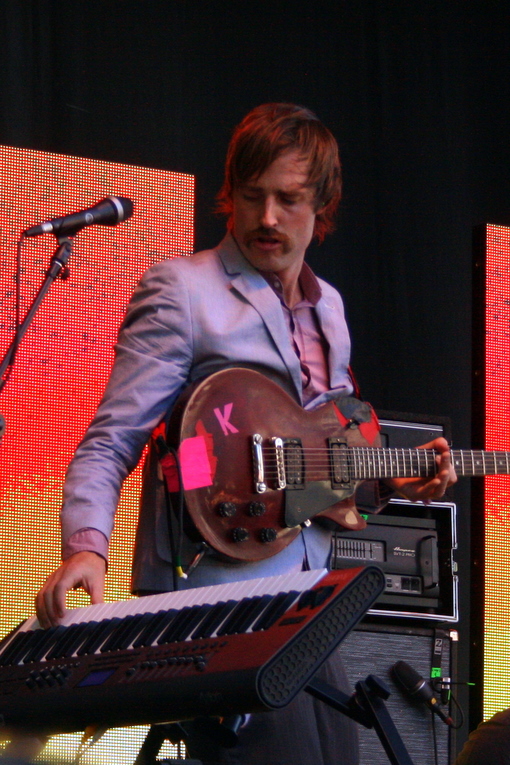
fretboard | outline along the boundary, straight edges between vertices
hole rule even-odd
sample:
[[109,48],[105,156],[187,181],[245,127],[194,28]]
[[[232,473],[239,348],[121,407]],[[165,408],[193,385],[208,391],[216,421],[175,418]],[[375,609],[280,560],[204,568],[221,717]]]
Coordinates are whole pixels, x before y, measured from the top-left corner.
[[[427,449],[352,447],[349,451],[350,474],[356,480],[396,477],[432,476],[437,472],[436,451]],[[451,454],[454,468],[458,476],[477,476],[503,474],[510,474],[510,452],[471,450],[452,450]]]

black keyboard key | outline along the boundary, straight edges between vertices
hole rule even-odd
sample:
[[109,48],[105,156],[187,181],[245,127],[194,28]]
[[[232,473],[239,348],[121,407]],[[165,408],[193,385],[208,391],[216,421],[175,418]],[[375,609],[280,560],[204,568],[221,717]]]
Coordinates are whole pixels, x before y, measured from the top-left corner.
[[162,610],[152,615],[152,618],[140,634],[133,643],[133,648],[136,648],[151,645],[173,619],[177,613],[177,611],[173,609],[168,610]]
[[124,632],[117,646],[117,650],[122,650],[128,648],[140,634],[143,629],[152,621],[154,614],[150,613],[146,613],[137,615],[137,618],[130,622],[129,627]]
[[272,595],[265,595],[256,597],[250,599],[250,603],[248,605],[240,616],[236,624],[236,633],[245,633],[260,616],[272,599]]
[[65,651],[62,653],[62,657],[68,658],[73,656],[77,651],[85,642],[100,623],[94,620],[93,621],[76,625],[79,629],[76,630],[68,641]]
[[237,601],[231,600],[226,602],[220,601],[211,608],[202,622],[195,629],[191,636],[193,639],[206,638],[210,637],[229,615],[236,606]]
[[176,616],[163,633],[157,640],[158,645],[165,644],[178,641],[185,638],[181,637],[189,632],[188,625],[193,618],[200,606],[194,606],[192,607],[185,607],[178,612]]
[[122,618],[119,617],[118,621],[114,627],[109,631],[108,636],[104,641],[99,649],[101,653],[116,649],[115,646],[122,637],[130,622],[134,617],[133,615],[129,615]]
[[201,605],[196,605],[191,608],[187,618],[183,624],[176,631],[174,635],[173,640],[177,642],[188,639],[193,631],[199,626],[212,608],[212,606],[208,604],[203,604]]
[[20,655],[23,650],[30,640],[35,631],[31,630],[32,631],[18,632],[11,641],[0,657],[0,666],[6,666],[16,663],[15,657]]
[[139,633],[139,625],[143,618],[151,616],[150,614],[136,614],[123,618],[115,631],[109,637],[101,647],[101,653],[115,650],[119,650],[123,645],[128,646],[132,641],[132,637]]
[[25,655],[23,659],[23,663],[29,663],[35,661],[39,661],[50,649],[54,643],[54,642],[67,628],[61,625],[60,625],[44,630],[45,634],[41,636],[35,645]]
[[217,631],[218,636],[229,634],[234,634],[241,631],[240,626],[242,624],[244,615],[248,612],[254,598],[244,598],[239,601],[229,616]]
[[287,593],[280,593],[274,597],[272,601],[252,627],[253,631],[268,629],[283,615],[297,598],[299,596],[299,592],[295,591],[291,591]]
[[120,620],[121,619],[117,617],[112,619],[105,619],[98,623],[96,627],[86,640],[77,651],[78,656],[94,653],[117,626]]
[[41,629],[30,631],[27,633],[29,637],[25,642],[21,643],[18,648],[11,657],[9,663],[13,665],[21,663],[27,654],[39,641],[45,635],[45,630]]
[[55,644],[47,654],[45,659],[48,661],[57,658],[66,657],[68,648],[75,639],[79,636],[83,636],[85,631],[85,624],[75,624],[65,628],[64,632],[59,637]]

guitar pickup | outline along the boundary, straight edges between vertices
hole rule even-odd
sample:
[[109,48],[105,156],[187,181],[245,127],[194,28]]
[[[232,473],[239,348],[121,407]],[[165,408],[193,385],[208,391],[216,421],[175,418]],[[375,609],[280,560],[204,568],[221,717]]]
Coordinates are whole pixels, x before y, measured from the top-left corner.
[[331,479],[331,487],[334,489],[342,489],[349,488],[351,481],[349,469],[349,450],[345,440],[337,437],[328,439],[329,447],[329,452]]
[[301,440],[296,438],[287,438],[283,439],[283,450],[285,466],[286,484],[286,489],[301,489],[305,488],[305,471],[304,454]]

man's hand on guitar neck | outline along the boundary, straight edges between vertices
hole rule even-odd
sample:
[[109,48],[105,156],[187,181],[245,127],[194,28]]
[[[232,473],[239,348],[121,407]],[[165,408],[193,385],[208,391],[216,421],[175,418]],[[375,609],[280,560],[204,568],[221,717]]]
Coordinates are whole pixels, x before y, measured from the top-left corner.
[[106,561],[99,555],[93,552],[81,551],[70,557],[55,571],[49,577],[37,595],[35,601],[37,616],[42,627],[46,628],[58,625],[65,612],[65,605],[66,593],[70,590],[82,587],[90,596],[92,604],[104,602],[104,584],[106,569]]
[[451,461],[448,443],[444,438],[438,438],[418,448],[434,449],[437,453],[436,459],[438,468],[436,475],[432,478],[427,477],[421,478],[394,478],[384,479],[386,483],[399,494],[412,502],[421,501],[425,503],[442,498],[447,488],[457,482],[457,477]]

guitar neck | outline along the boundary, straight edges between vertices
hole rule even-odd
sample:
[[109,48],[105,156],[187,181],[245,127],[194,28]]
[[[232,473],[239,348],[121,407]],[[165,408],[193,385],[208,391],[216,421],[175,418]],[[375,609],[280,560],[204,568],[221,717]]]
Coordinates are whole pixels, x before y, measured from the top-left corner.
[[[398,477],[423,477],[432,476],[437,472],[436,451],[427,449],[352,447],[349,450],[349,457],[351,474],[355,480],[359,480]],[[471,450],[451,450],[452,462],[458,476],[476,476],[510,474],[510,452]]]

